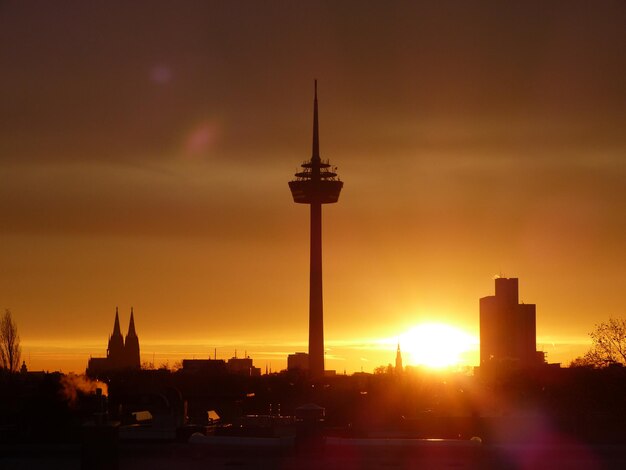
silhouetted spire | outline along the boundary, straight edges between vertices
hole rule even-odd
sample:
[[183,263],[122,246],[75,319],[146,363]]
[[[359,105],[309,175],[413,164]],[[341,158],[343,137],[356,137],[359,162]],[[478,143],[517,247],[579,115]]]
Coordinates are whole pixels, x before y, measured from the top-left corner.
[[131,306],[131,312],[129,324],[128,333],[125,339],[124,352],[124,363],[125,367],[136,368],[140,368],[140,350],[138,337],[135,328],[133,308]]
[[317,80],[314,80],[314,114],[313,131],[312,154],[312,161],[320,161],[319,146],[319,136],[318,113],[317,86]]
[[121,331],[120,324],[119,320],[118,307],[116,307],[116,312],[114,324],[113,335],[114,336],[118,335],[121,336]]
[[396,366],[395,371],[398,373],[403,371],[403,365],[399,340],[398,341],[397,347],[396,362]]
[[135,326],[134,321],[133,307],[131,307],[131,312],[129,326],[127,337],[132,336],[136,336]]
[[118,307],[116,307],[116,312],[113,331],[109,339],[107,351],[107,356],[110,361],[109,365],[112,369],[120,367],[124,365],[124,340],[121,331],[119,317]]

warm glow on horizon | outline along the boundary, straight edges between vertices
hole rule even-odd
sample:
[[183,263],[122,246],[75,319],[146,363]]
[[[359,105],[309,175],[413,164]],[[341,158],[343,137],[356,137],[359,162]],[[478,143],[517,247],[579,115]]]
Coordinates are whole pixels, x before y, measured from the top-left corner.
[[410,365],[421,365],[431,368],[441,368],[460,365],[463,363],[463,354],[477,348],[478,339],[462,330],[447,324],[435,323],[423,323],[412,328],[400,336],[399,340],[405,364]]

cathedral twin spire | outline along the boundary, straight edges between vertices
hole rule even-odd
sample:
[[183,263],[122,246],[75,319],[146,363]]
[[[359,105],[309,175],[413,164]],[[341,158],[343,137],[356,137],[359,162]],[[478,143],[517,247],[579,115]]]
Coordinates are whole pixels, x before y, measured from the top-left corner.
[[116,311],[113,332],[109,339],[107,357],[110,361],[112,367],[117,368],[129,367],[140,368],[140,358],[139,343],[135,328],[133,308],[131,306],[131,313],[128,331],[125,341],[121,332],[118,307],[116,307]]

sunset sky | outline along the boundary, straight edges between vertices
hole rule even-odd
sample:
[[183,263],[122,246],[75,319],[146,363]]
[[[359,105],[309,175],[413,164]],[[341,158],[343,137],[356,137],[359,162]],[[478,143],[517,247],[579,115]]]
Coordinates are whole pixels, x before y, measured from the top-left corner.
[[478,298],[493,294],[493,276],[520,277],[520,300],[537,304],[537,342],[551,361],[566,362],[582,352],[595,323],[626,313],[626,1],[428,2],[271,1],[0,2],[0,308],[11,308],[21,336],[24,356],[31,369],[83,370],[90,354],[103,356],[117,305],[125,334],[132,305],[144,361],[175,362],[183,357],[232,356],[235,348],[252,356],[257,366],[285,367],[287,353],[306,350],[308,318],[308,208],[293,203],[287,184],[300,164],[310,157],[313,79],[319,79],[321,156],[338,166],[344,188],[338,204],[324,207],[324,289],[327,368],[351,372],[393,362],[397,338],[422,322],[444,323],[478,336]]

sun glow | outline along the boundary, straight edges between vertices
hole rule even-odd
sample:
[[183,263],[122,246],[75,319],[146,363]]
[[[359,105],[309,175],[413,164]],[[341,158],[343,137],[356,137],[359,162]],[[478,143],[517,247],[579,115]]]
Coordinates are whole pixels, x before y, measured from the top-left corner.
[[441,368],[459,365],[464,362],[463,354],[477,348],[478,341],[475,337],[459,329],[446,324],[432,323],[426,323],[418,325],[401,335],[399,339],[401,348],[406,364],[423,365],[432,368]]

